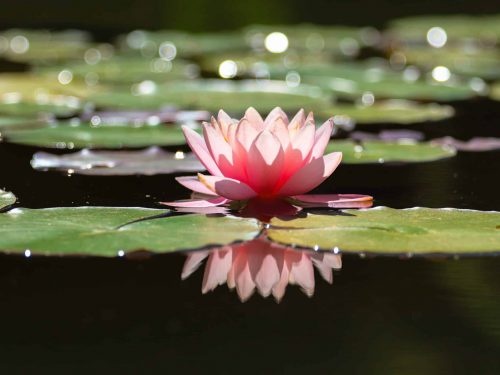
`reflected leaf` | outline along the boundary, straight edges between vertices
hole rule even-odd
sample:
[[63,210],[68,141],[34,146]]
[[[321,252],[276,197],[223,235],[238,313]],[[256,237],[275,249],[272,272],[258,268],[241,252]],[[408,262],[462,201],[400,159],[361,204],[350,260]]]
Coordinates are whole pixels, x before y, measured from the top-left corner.
[[16,202],[16,198],[14,194],[10,192],[7,192],[1,189],[0,190],[0,211],[13,204]]
[[488,151],[500,149],[500,138],[486,137],[475,137],[467,141],[462,141],[449,136],[441,138],[432,140],[430,144],[452,147],[460,151],[468,151],[473,152]]
[[136,92],[114,90],[93,96],[89,99],[101,108],[155,110],[170,105],[185,109],[198,109],[212,111],[217,111],[223,107],[225,111],[236,113],[244,112],[250,103],[257,109],[263,112],[269,111],[279,105],[285,110],[295,110],[303,107],[313,110],[327,107],[330,102],[330,97],[322,92],[318,87],[303,85],[299,87],[289,87],[285,82],[277,81],[258,82],[254,81],[236,81],[214,80],[207,79],[187,82],[170,83],[161,85],[148,84],[146,88],[143,83],[135,87]]
[[334,116],[334,121],[342,124],[348,121],[355,123],[364,124],[392,123],[403,124],[408,124],[419,123],[429,121],[437,121],[449,118],[454,115],[454,109],[450,106],[435,103],[425,104],[420,104],[416,102],[404,100],[383,100],[367,106],[346,104],[336,104],[330,109],[322,111],[318,114],[324,117],[329,117]]
[[168,146],[185,144],[185,140],[181,129],[177,126],[142,126],[138,127],[128,126],[107,126],[103,123],[98,126],[92,126],[87,123],[78,123],[74,125],[70,122],[59,122],[48,127],[35,129],[23,130],[7,131],[3,134],[7,142],[51,148],[71,149],[76,148],[108,148],[145,147],[153,145]]
[[435,145],[428,142],[419,142],[404,140],[397,142],[389,142],[374,140],[370,140],[360,143],[349,140],[334,140],[329,143],[325,152],[343,152],[342,162],[350,164],[366,163],[415,162],[425,162],[438,160],[454,156],[456,153],[455,149],[445,146]]
[[196,157],[191,153],[184,154],[183,152],[172,153],[164,151],[157,147],[151,147],[147,149],[138,151],[93,151],[85,149],[75,153],[62,155],[55,155],[43,152],[35,153],[30,163],[34,169],[43,170],[55,170],[67,172],[69,170],[76,174],[108,176],[115,175],[148,175],[165,174],[181,172],[191,172],[202,171],[205,169]]
[[206,259],[202,288],[204,294],[215,289],[219,285],[227,284],[230,289],[235,289],[239,297],[243,302],[249,299],[255,291],[264,297],[272,295],[279,302],[283,298],[288,284],[298,285],[304,293],[310,297],[314,295],[315,283],[314,268],[316,268],[324,280],[331,284],[333,280],[333,269],[337,270],[341,268],[341,256],[333,253],[299,251],[270,242],[260,237],[253,240],[208,251],[190,253],[185,262],[181,277],[186,279],[199,268],[202,262]]
[[280,243],[296,245],[311,248],[316,246],[325,250],[337,248],[345,252],[388,254],[407,254],[411,255],[440,253],[447,254],[497,252],[500,248],[500,212],[451,209],[415,208],[398,210],[386,207],[377,207],[372,209],[350,210],[343,210],[347,215],[320,215],[310,214],[305,218],[299,218],[292,221],[282,221],[276,218],[271,221],[272,228],[268,232],[271,239]]
[[253,219],[246,219],[229,216],[223,217],[210,217],[202,215],[184,215],[167,217],[170,211],[140,208],[76,207],[74,208],[59,208],[37,209],[16,208],[0,215],[0,252],[9,253],[24,253],[28,248],[31,255],[63,255],[122,256],[133,251],[143,250],[155,253],[164,253],[182,250],[202,248],[211,245],[225,245],[236,241],[251,240],[261,231],[258,222]]

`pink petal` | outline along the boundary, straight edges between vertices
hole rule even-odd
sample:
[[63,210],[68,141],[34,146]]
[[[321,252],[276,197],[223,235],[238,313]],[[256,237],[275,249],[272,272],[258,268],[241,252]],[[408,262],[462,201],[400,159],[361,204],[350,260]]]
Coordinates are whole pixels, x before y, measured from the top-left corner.
[[243,182],[233,179],[215,176],[210,176],[198,174],[198,177],[202,183],[204,183],[209,189],[213,189],[219,196],[232,200],[245,200],[256,196],[257,195],[255,191]]
[[222,158],[224,158],[232,165],[233,162],[232,157],[232,149],[230,145],[226,142],[222,133],[218,131],[212,126],[206,123],[203,124],[205,141],[208,149],[212,155],[213,159],[217,164],[220,168],[220,163]]
[[160,204],[175,207],[187,207],[200,208],[217,206],[222,205],[229,202],[229,200],[225,198],[221,197],[215,197],[212,199],[193,199],[183,200],[168,202],[160,202]]
[[226,136],[227,138],[229,127],[234,124],[233,123],[232,118],[226,113],[222,110],[220,110],[217,117],[217,121],[225,137]]
[[[322,262],[323,254],[314,254],[311,258],[312,261],[314,265],[319,272],[323,279],[327,282],[331,284],[333,281],[333,273],[331,268],[326,264]],[[314,255],[319,255],[319,257],[315,257]]]
[[210,251],[196,251],[194,252],[188,253],[187,258],[184,264],[181,275],[181,279],[184,280],[186,279],[193,273],[198,269],[202,262],[208,255]]
[[[245,249],[241,249],[238,253],[234,262],[230,273],[234,272],[234,276],[231,275],[230,278],[234,278],[234,283],[236,287],[236,290],[240,298],[243,302],[249,299],[253,293],[255,289],[255,283],[252,277],[249,265],[247,259],[247,252]],[[230,285],[229,280],[227,285]]]
[[314,160],[304,166],[295,173],[283,186],[279,191],[279,195],[284,196],[291,196],[305,193],[313,189],[322,183],[327,178],[331,175],[340,163],[342,158],[342,153],[338,152],[334,152]]
[[281,176],[284,163],[284,152],[278,138],[265,129],[257,138],[251,147],[247,157],[247,168],[248,182],[256,192],[272,194]]
[[183,176],[181,177],[177,177],[176,180],[178,182],[182,185],[191,190],[195,192],[207,195],[212,195],[217,196],[214,192],[209,189],[202,183],[199,180],[196,176]]
[[288,117],[284,111],[279,107],[275,107],[268,115],[265,120],[264,123],[264,127],[266,128],[279,117],[281,117],[286,125],[288,125]]
[[300,260],[297,262],[292,262],[292,266],[290,271],[289,282],[300,286],[308,296],[312,296],[314,293],[315,283],[313,266],[311,261],[309,255],[304,252],[302,252]]
[[282,117],[276,117],[267,127],[267,129],[279,139],[282,149],[286,150],[290,142],[290,138],[286,122]]
[[301,195],[291,197],[299,201],[299,205],[303,207],[320,207],[343,208],[362,208],[371,207],[373,204],[373,197],[367,195],[349,194],[319,194],[317,195],[313,194]]
[[203,280],[202,285],[202,293],[204,294],[215,289],[219,285],[226,283],[229,271],[231,267],[232,263],[232,249],[228,246],[220,250],[216,250],[211,253],[205,267],[205,271]]
[[249,107],[246,111],[244,117],[245,118],[254,126],[259,130],[263,130],[264,126],[264,122],[261,116],[258,111],[256,111],[253,107]]
[[222,176],[222,173],[208,150],[206,143],[203,139],[198,133],[186,126],[182,126],[182,129],[187,142],[192,151],[193,151],[200,161],[211,174],[219,176]]
[[236,140],[240,143],[244,150],[248,152],[248,151],[255,140],[260,133],[260,130],[255,125],[245,118],[243,118],[238,124],[236,128]]
[[331,268],[338,270],[342,268],[342,260],[341,255],[337,254],[327,253],[323,253],[323,263],[328,265]]
[[291,142],[290,146],[292,150],[296,150],[300,152],[300,156],[303,161],[309,156],[315,141],[315,131],[316,131],[314,123],[308,123],[298,131],[295,135],[291,137]]
[[299,130],[305,123],[305,114],[303,109],[300,109],[290,122],[288,126],[290,133],[293,133]]
[[323,156],[325,150],[327,146],[331,136],[333,129],[333,119],[329,119],[316,131],[315,136],[314,145],[311,152],[311,159],[316,159]]

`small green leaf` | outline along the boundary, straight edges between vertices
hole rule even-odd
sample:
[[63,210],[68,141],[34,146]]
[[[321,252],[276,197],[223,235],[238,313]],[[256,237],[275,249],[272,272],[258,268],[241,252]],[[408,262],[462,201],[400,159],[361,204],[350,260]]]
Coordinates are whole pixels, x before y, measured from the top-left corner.
[[0,215],[0,251],[7,253],[23,253],[29,249],[31,254],[50,255],[75,255],[112,256],[123,255],[131,251],[144,250],[156,253],[166,253],[180,250],[197,249],[212,245],[226,245],[236,241],[251,240],[261,231],[258,222],[253,219],[246,219],[229,216],[223,217],[211,217],[195,214],[140,220],[167,213],[170,211],[138,208],[75,207],[71,208],[27,209],[23,208],[14,209]]
[[111,148],[144,147],[153,145],[168,146],[185,144],[185,140],[181,129],[177,126],[162,125],[133,127],[134,126],[107,126],[103,123],[98,126],[92,126],[86,123],[74,125],[70,123],[62,122],[49,127],[25,130],[6,131],[4,135],[7,142],[52,148]]
[[322,111],[318,114],[324,118],[334,116],[345,117],[345,119],[337,117],[338,121],[343,122],[350,119],[355,123],[364,124],[392,123],[403,124],[421,123],[427,121],[438,121],[454,116],[454,111],[452,107],[435,103],[427,104],[419,104],[415,102],[404,100],[388,100],[384,101],[376,102],[373,105],[367,106],[344,104],[337,104],[329,110]]
[[0,189],[0,210],[4,209],[9,206],[15,203],[16,202],[16,198],[14,194],[10,192],[6,192],[6,191]]
[[435,145],[428,142],[403,142],[365,141],[361,143],[357,143],[349,140],[334,140],[329,143],[325,152],[343,152],[343,157],[342,162],[349,164],[376,163],[401,162],[424,162],[433,161],[454,156],[456,152],[454,148],[439,145]]
[[344,252],[388,254],[426,254],[437,253],[448,254],[496,252],[500,250],[500,212],[451,209],[414,208],[401,210],[384,207],[377,207],[372,209],[344,210],[336,215],[322,215],[310,214],[306,217],[289,221],[274,219],[270,222],[272,226],[268,234],[272,240],[282,243],[314,248],[316,246],[324,250],[330,250],[337,248]]

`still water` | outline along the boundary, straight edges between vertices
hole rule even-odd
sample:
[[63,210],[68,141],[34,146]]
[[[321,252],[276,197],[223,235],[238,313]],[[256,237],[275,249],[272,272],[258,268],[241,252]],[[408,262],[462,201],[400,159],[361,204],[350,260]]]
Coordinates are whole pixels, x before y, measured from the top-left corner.
[[[0,347],[0,373],[148,373],[161,370],[167,373],[275,373],[418,374],[499,374],[500,365],[500,259],[495,257],[449,259],[439,258],[402,259],[385,257],[365,258],[343,254],[341,270],[333,270],[331,285],[316,271],[314,295],[309,298],[298,286],[289,285],[279,305],[272,297],[265,299],[255,293],[245,304],[225,284],[206,294],[201,294],[205,262],[185,280],[180,279],[187,254],[174,254],[139,259],[49,258],[0,256],[0,295],[2,299]],[[500,210],[498,175],[498,152],[459,153],[457,157],[429,163],[398,165],[343,165],[316,192],[352,192],[376,196],[375,204],[400,208],[416,206],[469,208],[484,210]],[[29,163],[35,148],[0,143],[1,186],[17,194],[20,206],[32,208],[89,205],[158,207],[157,201],[185,198],[188,194],[170,175],[146,177],[93,177],[33,171]],[[500,136],[499,126],[500,110],[498,104],[485,100],[456,104],[457,117],[438,123],[418,125],[413,129],[424,131],[428,139],[446,135],[467,139],[476,136]],[[362,130],[381,130],[387,126],[366,127]]]

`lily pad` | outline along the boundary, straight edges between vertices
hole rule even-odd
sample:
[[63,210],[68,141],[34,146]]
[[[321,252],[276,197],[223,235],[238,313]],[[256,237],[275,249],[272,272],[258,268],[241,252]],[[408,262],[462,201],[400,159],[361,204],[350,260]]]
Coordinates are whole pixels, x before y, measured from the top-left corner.
[[373,95],[375,99],[405,99],[451,101],[468,99],[479,94],[467,83],[452,78],[445,82],[439,82],[431,78],[419,77],[420,73],[416,70],[401,72],[392,70],[387,64],[376,61],[369,61],[360,63],[337,63],[325,65],[306,65],[287,69],[280,66],[270,66],[271,77],[283,79],[292,71],[301,76],[301,82],[318,86],[337,95],[342,98],[351,99],[358,99],[367,93]]
[[85,149],[75,153],[62,155],[55,155],[43,152],[39,152],[34,155],[31,162],[33,168],[39,170],[54,170],[67,172],[70,169],[75,174],[108,176],[113,175],[151,175],[184,172],[191,172],[202,171],[205,169],[194,154],[190,153],[185,154],[182,152],[172,153],[164,151],[157,147],[151,147],[145,150],[135,151],[94,151]]
[[48,124],[48,120],[37,116],[30,116],[32,117],[24,116],[0,116],[0,130],[8,129],[29,128],[45,126]]
[[7,253],[24,253],[46,255],[88,255],[109,257],[126,254],[131,251],[144,250],[156,253],[166,253],[180,250],[197,249],[212,245],[226,245],[233,242],[253,239],[261,231],[257,220],[232,217],[209,217],[202,215],[188,215],[165,217],[143,220],[155,216],[167,215],[169,211],[139,208],[77,207],[75,208],[59,208],[37,209],[16,208],[0,215],[0,251]]
[[489,151],[496,150],[500,149],[500,138],[488,137],[475,137],[467,141],[459,140],[449,136],[441,138],[431,140],[431,144],[442,145],[455,148],[456,150],[463,151],[474,152]]
[[0,189],[0,211],[13,204],[16,202],[16,198],[14,194],[10,192],[6,192],[6,191]]
[[228,112],[242,112],[249,106],[253,106],[259,110],[264,112],[272,110],[275,106],[280,106],[285,110],[296,110],[303,107],[313,110],[329,107],[331,96],[327,95],[319,88],[314,86],[302,85],[298,87],[290,87],[284,82],[276,81],[257,82],[253,81],[198,80],[189,82],[174,82],[156,86],[153,82],[144,82],[135,86],[132,91],[111,91],[93,96],[89,99],[98,107],[116,109],[132,109],[155,110],[170,105],[185,109],[196,109],[216,111],[222,108]]
[[129,126],[107,126],[103,124],[96,126],[86,123],[59,122],[48,127],[24,130],[6,131],[2,134],[7,142],[52,148],[110,148],[137,147],[145,147],[153,145],[168,146],[185,144],[184,136],[180,127],[174,125],[170,126],[164,126],[160,125],[152,126],[141,126],[137,127]]
[[141,57],[129,57],[117,56],[110,59],[103,59],[93,64],[89,64],[82,61],[68,63],[61,65],[53,65],[38,68],[35,72],[45,75],[55,77],[61,72],[65,71],[71,73],[73,77],[87,82],[94,85],[99,82],[106,83],[133,83],[145,80],[152,80],[157,82],[195,78],[197,75],[198,68],[193,64],[181,60],[167,61],[160,58],[154,59],[149,59]]
[[389,142],[372,140],[361,142],[355,142],[348,140],[336,140],[330,142],[327,147],[326,152],[343,152],[343,157],[342,162],[349,164],[405,162],[405,163],[416,162],[425,162],[438,160],[451,157],[456,154],[456,149],[445,146],[437,145],[427,142],[417,142],[409,140],[404,140],[397,142]]
[[268,234],[271,239],[281,243],[328,250],[336,248],[344,252],[388,254],[408,254],[412,255],[441,253],[447,254],[495,252],[500,250],[500,213],[468,210],[449,209],[416,208],[399,210],[386,207],[377,207],[372,209],[344,210],[338,215],[320,215],[310,214],[306,217],[289,221],[274,219],[270,222],[272,226]]
[[334,121],[344,123],[350,120],[355,123],[366,124],[391,123],[398,124],[408,124],[419,123],[427,121],[437,121],[452,117],[454,114],[454,109],[450,106],[435,103],[425,104],[404,100],[387,100],[376,102],[370,105],[337,104],[329,110],[320,111],[319,115],[325,117],[330,117],[334,114]]

